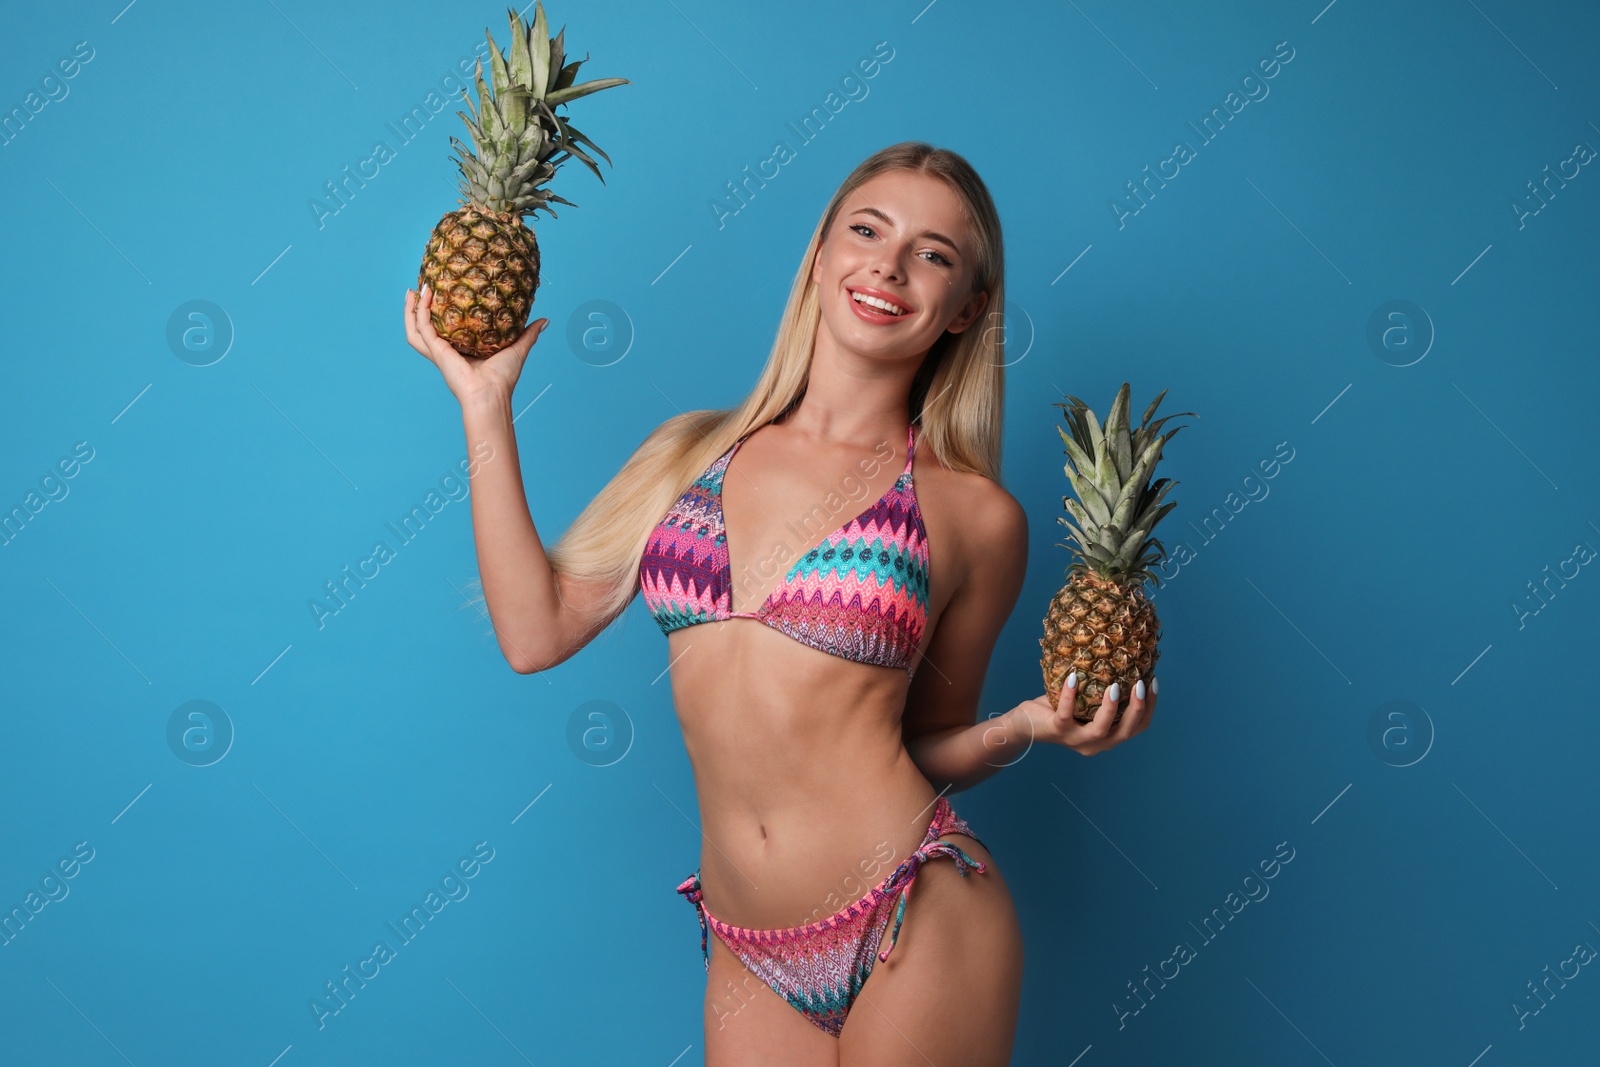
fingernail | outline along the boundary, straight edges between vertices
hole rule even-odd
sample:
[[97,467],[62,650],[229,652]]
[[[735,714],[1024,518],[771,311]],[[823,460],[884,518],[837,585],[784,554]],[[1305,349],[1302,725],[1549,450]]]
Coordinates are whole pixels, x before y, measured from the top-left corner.
[[1077,684],[1077,672],[1073,671],[1069,675],[1066,681],[1067,688],[1071,689],[1075,689]]
[[1153,677],[1151,681],[1150,692],[1157,695],[1159,691],[1159,679]]
[[1138,699],[1143,700],[1146,695],[1146,684],[1142,678],[1135,684],[1135,694]]
[[420,292],[424,295],[428,294],[431,287],[431,283],[424,283],[424,284]]
[[1114,682],[1107,692],[1109,699],[1114,703],[1120,701],[1121,696],[1120,683]]

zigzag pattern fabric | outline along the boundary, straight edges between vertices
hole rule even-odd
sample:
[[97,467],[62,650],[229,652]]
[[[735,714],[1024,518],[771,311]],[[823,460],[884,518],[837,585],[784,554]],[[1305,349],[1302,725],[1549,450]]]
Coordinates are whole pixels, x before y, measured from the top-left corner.
[[664,633],[692,625],[738,617],[755,618],[810,647],[854,661],[901,668],[914,676],[913,658],[923,636],[928,610],[928,544],[912,476],[915,428],[908,429],[907,462],[896,482],[883,496],[796,561],[764,603],[754,612],[731,612],[732,580],[722,500],[723,476],[747,433],[687,488],[651,534],[641,559],[639,584],[646,606]]
[[[709,971],[709,932],[713,932],[759,978],[820,1029],[837,1038],[853,1004],[877,962],[885,961],[897,942],[911,888],[924,863],[938,857],[951,857],[963,877],[973,870],[983,874],[987,867],[953,843],[937,840],[944,833],[961,833],[978,840],[966,822],[955,814],[945,796],[937,798],[934,817],[921,845],[888,877],[862,897],[825,920],[797,927],[766,930],[748,929],[720,921],[705,908],[698,870],[676,888],[698,910],[702,928],[702,951]],[[879,951],[887,928],[888,946]]]

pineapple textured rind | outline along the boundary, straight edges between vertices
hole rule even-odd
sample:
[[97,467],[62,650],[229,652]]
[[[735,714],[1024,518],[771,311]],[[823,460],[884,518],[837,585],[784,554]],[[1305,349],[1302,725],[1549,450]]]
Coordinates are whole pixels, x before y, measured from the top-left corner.
[[1089,569],[1070,571],[1068,582],[1053,599],[1044,622],[1041,666],[1044,673],[1047,699],[1055,707],[1069,673],[1079,672],[1074,718],[1089,723],[1102,701],[1105,692],[1113,682],[1122,682],[1122,696],[1112,722],[1120,722],[1135,680],[1152,677],[1159,653],[1160,624],[1154,606],[1145,595],[1142,585],[1126,585],[1103,579]]

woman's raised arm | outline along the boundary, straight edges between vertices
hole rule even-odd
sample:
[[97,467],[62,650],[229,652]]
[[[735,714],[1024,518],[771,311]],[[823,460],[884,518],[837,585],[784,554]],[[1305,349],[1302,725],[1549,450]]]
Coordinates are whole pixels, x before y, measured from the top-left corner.
[[438,335],[431,322],[431,291],[425,287],[420,295],[406,291],[406,332],[409,343],[438,367],[461,406],[470,464],[471,506],[475,544],[486,605],[502,654],[517,673],[533,673],[559,664],[581,649],[611,620],[597,615],[599,590],[593,584],[559,578],[552,569],[531,516],[523,486],[513,426],[512,395],[526,357],[549,320],[542,318],[529,325],[510,346],[483,360],[467,359]]

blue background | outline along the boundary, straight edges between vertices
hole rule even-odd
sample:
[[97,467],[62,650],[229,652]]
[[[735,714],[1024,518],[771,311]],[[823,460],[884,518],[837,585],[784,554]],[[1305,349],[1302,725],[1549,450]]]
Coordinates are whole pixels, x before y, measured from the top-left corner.
[[[1069,391],[1103,409],[1129,379],[1136,413],[1163,387],[1166,411],[1198,411],[1163,461],[1181,503],[1159,532],[1193,554],[1155,593],[1164,623],[1161,705],[1150,731],[1100,759],[1038,749],[956,802],[1005,865],[1028,941],[1016,1064],[1561,1064],[1594,1062],[1600,983],[1589,967],[1517,1025],[1528,987],[1600,935],[1594,654],[1600,579],[1573,555],[1600,549],[1594,403],[1599,175],[1587,164],[1541,205],[1527,186],[1600,137],[1593,6],[1467,4],[787,5],[610,2],[550,8],[584,77],[633,81],[574,104],[572,119],[616,161],[601,181],[570,164],[554,187],[579,205],[536,223],[546,267],[534,314],[553,319],[517,391],[519,445],[535,522],[552,541],[654,425],[677,411],[734,405],[755,381],[803,247],[829,195],[856,162],[887,143],[919,138],[960,151],[988,181],[1006,226],[1011,319],[1004,480],[1033,518],[1028,583],[990,666],[985,715],[1039,694],[1038,625],[1063,573],[1058,399]],[[14,7],[0,51],[0,111],[18,107],[80,40],[94,56],[0,146],[9,308],[0,436],[0,506],[66,489],[0,546],[4,663],[0,908],[15,908],[79,841],[94,855],[0,952],[0,1062],[21,1064],[700,1063],[703,978],[694,912],[672,891],[699,854],[691,777],[663,678],[667,646],[638,601],[583,654],[545,675],[514,675],[462,594],[476,574],[468,502],[453,499],[321,628],[308,605],[466,458],[458,407],[401,331],[400,312],[431,225],[455,204],[455,99],[404,143],[390,128],[506,22],[496,5],[111,2]],[[494,853],[453,901],[320,1030],[309,1005],[482,840]],[[1191,130],[1285,40],[1294,54],[1208,144]],[[1283,842],[1294,857],[1210,943],[1196,929]],[[194,699],[217,705],[210,759],[193,767],[167,734],[175,712]],[[395,154],[320,221],[311,203],[382,140]],[[1141,206],[1125,189],[1182,139],[1196,156]],[[796,155],[742,206],[726,189],[782,139]],[[1197,954],[1153,999],[1129,989],[1182,941]],[[788,126],[835,91],[855,95],[808,144]],[[570,742],[572,716],[590,700],[612,704],[611,734]],[[184,348],[168,332],[201,299],[217,306]],[[1374,346],[1368,324],[1392,300],[1416,307]],[[94,452],[67,480],[41,483],[79,441]],[[870,80],[844,82],[880,41],[894,52]],[[1243,481],[1284,442],[1293,456],[1268,482]]]

